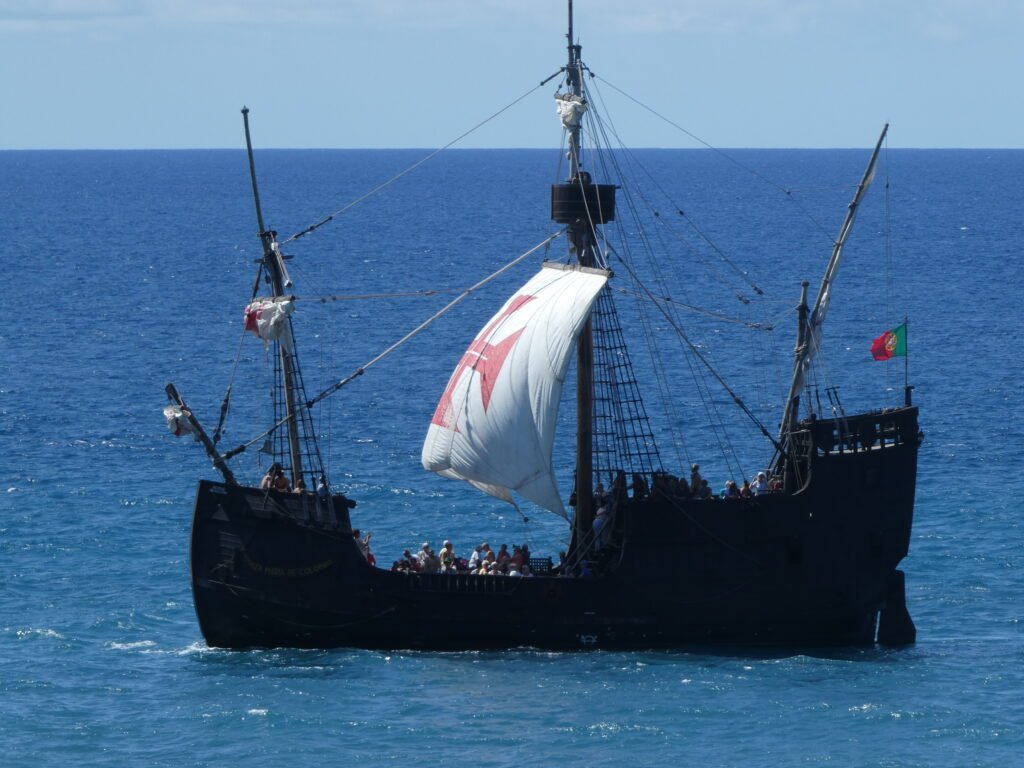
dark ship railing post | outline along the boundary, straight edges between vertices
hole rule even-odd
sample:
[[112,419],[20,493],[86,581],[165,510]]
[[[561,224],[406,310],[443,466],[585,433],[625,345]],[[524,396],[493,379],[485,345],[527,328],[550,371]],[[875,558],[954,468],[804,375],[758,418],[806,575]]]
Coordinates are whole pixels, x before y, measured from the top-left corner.
[[[263,247],[263,263],[269,274],[274,298],[285,296],[285,288],[290,286],[290,280],[286,279],[281,253],[276,241],[276,232],[266,229],[261,208],[248,117],[249,109],[243,106],[242,112],[244,124],[250,174],[260,239]],[[278,346],[284,381],[285,411],[293,484],[302,477],[303,467],[301,446],[294,394],[295,376],[292,358],[286,343],[279,341]],[[289,342],[294,343],[290,318],[286,318],[287,327],[286,336]]]

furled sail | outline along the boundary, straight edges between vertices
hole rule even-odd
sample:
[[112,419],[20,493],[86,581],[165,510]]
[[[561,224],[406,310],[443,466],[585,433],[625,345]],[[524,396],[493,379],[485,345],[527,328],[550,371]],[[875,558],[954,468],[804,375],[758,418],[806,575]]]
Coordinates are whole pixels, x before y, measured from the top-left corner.
[[424,468],[450,478],[463,479],[492,496],[511,502],[512,491],[555,513],[567,516],[553,477],[552,454],[558,405],[573,348],[596,298],[609,277],[606,271],[547,264],[504,305],[473,341],[457,365],[434,413],[421,453]]
[[564,129],[570,131],[580,126],[583,116],[587,109],[587,105],[584,99],[580,96],[559,93],[555,95],[556,103],[556,110]]
[[174,435],[179,437],[189,433],[195,435],[195,430],[189,418],[191,414],[187,412],[183,407],[175,405],[169,405],[163,408],[163,413],[169,429]]
[[290,299],[259,298],[250,303],[245,309],[244,316],[244,329],[255,334],[265,342],[276,340],[288,341],[286,334],[288,316],[294,312],[294,302]]

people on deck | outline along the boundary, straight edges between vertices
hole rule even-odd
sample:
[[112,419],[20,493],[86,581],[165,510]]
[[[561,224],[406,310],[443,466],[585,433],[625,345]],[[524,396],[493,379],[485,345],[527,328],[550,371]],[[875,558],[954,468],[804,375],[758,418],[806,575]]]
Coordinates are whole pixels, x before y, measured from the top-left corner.
[[455,572],[456,568],[456,558],[451,541],[444,540],[442,548],[439,554],[440,566],[440,572],[444,573]]
[[593,547],[595,551],[600,551],[603,541],[602,532],[607,521],[608,517],[608,511],[607,507],[602,507],[597,510],[592,524],[593,532]]
[[287,479],[284,475],[281,463],[275,462],[268,468],[267,474],[262,478],[260,485],[260,490],[267,490],[271,489],[285,491],[291,490]]
[[633,499],[645,499],[649,494],[649,489],[647,481],[644,475],[639,473],[634,473],[632,483],[629,487],[633,492]]
[[690,484],[691,492],[696,496],[701,490],[703,483],[703,479],[699,471],[699,465],[695,463],[691,465],[691,473]]
[[770,486],[768,482],[766,472],[760,470],[757,474],[755,481],[752,487],[754,495],[758,495],[770,492]]
[[418,572],[421,565],[419,559],[413,555],[409,549],[403,550],[402,562],[406,564],[406,570],[413,572]]
[[501,544],[499,551],[496,556],[497,563],[503,565],[507,564],[511,559],[511,555],[508,551],[507,544]]
[[711,499],[714,494],[710,487],[709,483],[706,479],[702,479],[699,488],[695,494],[695,498],[702,500]]
[[621,502],[626,498],[627,482],[625,473],[621,470],[617,470],[612,486],[611,493],[614,501]]
[[306,488],[303,477],[299,477],[296,481],[294,486],[293,493],[300,494],[306,492]]
[[424,542],[416,556],[420,564],[419,571],[425,573],[436,573],[440,566],[440,560],[431,548],[429,542]]
[[741,496],[739,490],[733,480],[729,479],[726,483],[721,495],[723,499],[737,499]]
[[353,529],[352,534],[355,541],[360,552],[363,556],[371,565],[375,565],[375,558],[370,550],[369,544],[372,537],[372,532],[368,532],[363,538],[359,529]]

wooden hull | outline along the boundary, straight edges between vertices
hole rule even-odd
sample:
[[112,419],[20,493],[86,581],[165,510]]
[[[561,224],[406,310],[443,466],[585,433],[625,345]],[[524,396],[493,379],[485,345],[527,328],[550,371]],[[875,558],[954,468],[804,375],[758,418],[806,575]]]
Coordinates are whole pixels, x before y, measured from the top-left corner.
[[[902,573],[896,569],[908,550],[913,511],[918,440],[916,408],[811,424],[799,490],[734,501],[649,498],[624,501],[616,515],[615,548],[593,578],[546,576],[527,578],[394,573],[369,566],[354,544],[348,512],[338,499],[333,512],[311,495],[297,496],[201,480],[197,493],[192,534],[192,580],[199,624],[209,645],[229,648],[286,647],[465,650],[527,646],[547,649],[716,647],[735,646],[813,647],[913,642],[915,629],[904,607]],[[870,422],[875,439],[857,441]]]

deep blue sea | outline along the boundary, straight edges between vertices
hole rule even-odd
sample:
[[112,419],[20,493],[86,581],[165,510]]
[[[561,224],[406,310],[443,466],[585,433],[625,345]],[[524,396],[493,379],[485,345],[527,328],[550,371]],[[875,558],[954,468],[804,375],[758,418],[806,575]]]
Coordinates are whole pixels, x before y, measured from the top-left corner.
[[[225,446],[241,443],[267,427],[264,350],[240,330],[260,251],[243,151],[0,152],[0,217],[6,287],[0,334],[0,760],[3,766],[235,766],[460,763],[482,766],[672,764],[703,766],[1024,766],[1024,533],[1021,526],[1024,433],[1020,231],[1024,210],[1024,151],[887,151],[847,249],[826,329],[821,386],[835,385],[848,411],[900,403],[904,361],[872,362],[871,339],[909,317],[909,373],[924,432],[912,544],[903,566],[919,641],[911,648],[649,653],[439,653],[275,650],[227,653],[205,647],[193,613],[187,557],[195,479],[216,476],[199,447],[169,434],[161,414],[164,383],[174,381],[202,420],[212,425],[231,377],[235,390]],[[316,302],[309,297],[464,289],[549,235],[547,184],[557,179],[555,150],[467,150],[445,153],[285,250],[299,300],[295,318],[308,390],[318,391],[371,358],[455,295]],[[813,295],[868,151],[734,151],[644,150],[635,154],[677,206],[658,203],[664,217],[680,219],[679,256],[658,266],[674,299],[721,313],[679,312],[687,330],[759,418],[774,425],[788,381],[800,280],[810,280]],[[527,523],[513,509],[419,468],[420,445],[435,404],[462,350],[512,289],[532,275],[538,255],[471,298],[317,410],[325,457],[333,482],[359,501],[354,523],[374,533],[373,548],[384,563],[425,539],[451,538],[464,553],[483,537],[553,554],[567,535],[561,519],[526,507]],[[712,411],[729,427],[728,444],[748,477],[771,453],[719,389],[706,397],[674,337],[649,345],[639,336],[632,358],[658,434],[674,425],[683,438],[660,443],[666,469],[697,461],[718,486],[728,476],[719,433],[706,427]],[[280,151],[257,152],[264,212],[283,240],[422,158],[422,151]],[[252,450],[236,459],[236,473],[256,482],[267,460]],[[654,358],[666,362],[675,411],[661,407]],[[628,331],[641,317],[631,295],[618,294]],[[560,451],[555,465],[567,484],[573,460]],[[775,331],[753,330],[731,319],[773,323]],[[565,241],[556,241],[548,256],[564,258]],[[564,417],[556,448],[569,447]],[[729,258],[705,244],[692,222]]]

